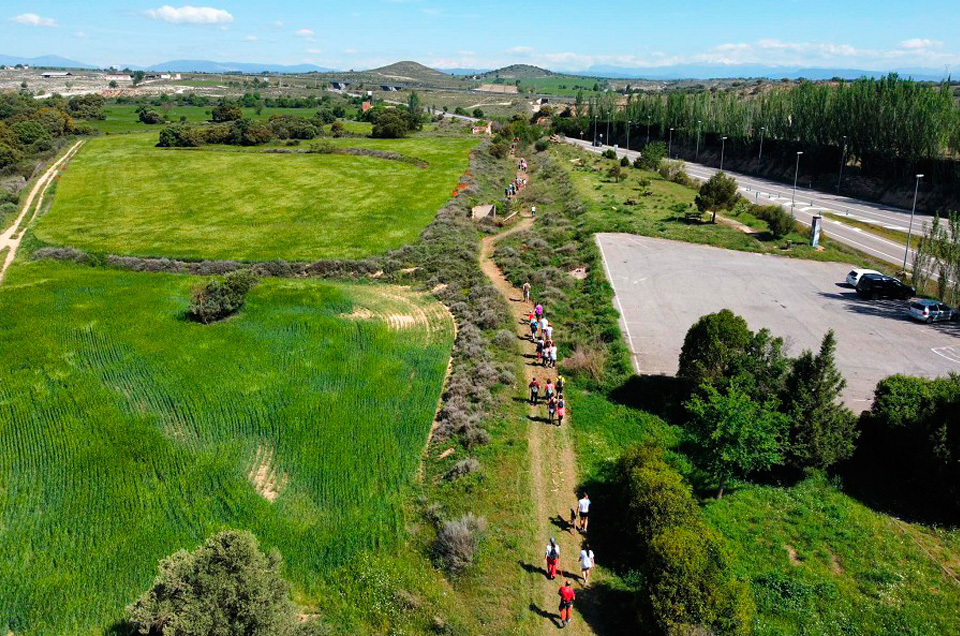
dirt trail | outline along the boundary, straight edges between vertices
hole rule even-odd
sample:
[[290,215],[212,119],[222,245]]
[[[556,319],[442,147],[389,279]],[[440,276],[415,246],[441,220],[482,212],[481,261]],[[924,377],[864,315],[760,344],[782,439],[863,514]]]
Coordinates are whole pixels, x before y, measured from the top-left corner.
[[[0,267],[0,282],[1,284],[7,270],[15,258],[17,250],[27,227],[42,207],[44,194],[56,175],[58,169],[66,163],[76,152],[84,141],[78,141],[59,159],[50,166],[34,185],[23,204],[20,213],[9,228],[0,235],[0,254],[5,248],[9,248]],[[39,199],[34,207],[33,202],[39,193]]]
[[[547,423],[545,405],[536,406],[529,406],[526,424],[529,428],[528,440],[530,452],[532,498],[536,507],[538,542],[521,555],[521,561],[542,570],[545,546],[552,535],[556,538],[561,552],[560,566],[566,576],[579,581],[578,557],[581,547],[581,537],[566,523],[576,503],[577,470],[572,437],[569,427],[571,404],[562,427],[558,428]],[[532,356],[536,349],[529,339],[528,314],[532,307],[522,300],[522,292],[510,283],[492,260],[496,244],[503,238],[532,227],[535,219],[525,215],[520,222],[504,232],[483,239],[480,256],[481,268],[507,302],[517,335],[522,338],[525,361],[523,378],[518,380],[521,395],[528,395],[527,386],[534,376],[543,383],[545,377],[556,378],[557,370],[534,366]],[[543,632],[552,634],[557,631],[557,591],[561,584],[560,576],[554,581],[549,580],[540,572],[542,593],[536,608],[531,608],[543,617]],[[564,631],[573,634],[596,634],[575,608],[574,618]],[[582,587],[575,582],[574,587],[579,597]],[[544,310],[549,320],[549,306]]]

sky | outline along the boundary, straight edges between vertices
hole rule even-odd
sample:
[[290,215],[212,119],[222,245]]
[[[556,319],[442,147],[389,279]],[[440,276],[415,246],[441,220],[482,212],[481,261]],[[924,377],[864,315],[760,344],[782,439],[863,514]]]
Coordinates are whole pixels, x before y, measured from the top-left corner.
[[435,67],[494,68],[513,63],[529,63],[556,70],[586,70],[592,66],[663,67],[686,64],[755,64],[792,67],[847,68],[882,71],[907,68],[924,68],[960,74],[960,23],[955,0],[776,0],[608,0],[600,4],[562,0],[527,5],[516,1],[362,0],[334,3],[327,0],[268,2],[261,0],[200,0],[190,5],[152,0],[3,0],[0,4],[0,54],[30,57],[52,54],[99,66],[148,65],[175,59],[292,64],[308,63],[345,70],[369,68],[402,60],[413,60]]

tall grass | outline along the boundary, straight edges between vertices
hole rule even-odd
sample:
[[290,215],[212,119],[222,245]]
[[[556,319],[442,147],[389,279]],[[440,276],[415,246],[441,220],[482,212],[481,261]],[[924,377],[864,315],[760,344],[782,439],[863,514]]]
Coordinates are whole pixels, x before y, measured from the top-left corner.
[[[217,325],[203,326],[184,320],[191,277],[135,274],[46,262],[15,266],[0,292],[0,535],[0,628],[20,634],[86,633],[107,627],[150,581],[159,558],[179,548],[192,547],[217,530],[229,527],[252,529],[267,547],[279,547],[298,593],[308,598],[317,591],[323,573],[346,563],[362,550],[393,547],[403,528],[402,487],[412,479],[430,427],[452,342],[452,328],[395,332],[378,322],[346,319],[357,297],[370,298],[369,290],[358,296],[350,286],[306,281],[265,280],[250,296],[242,313]],[[280,496],[272,503],[256,492],[249,476],[270,456],[266,470]]]

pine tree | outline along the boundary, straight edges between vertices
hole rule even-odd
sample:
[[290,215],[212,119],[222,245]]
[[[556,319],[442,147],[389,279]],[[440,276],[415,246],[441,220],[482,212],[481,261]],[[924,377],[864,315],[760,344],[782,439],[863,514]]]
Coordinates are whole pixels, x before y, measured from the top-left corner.
[[815,355],[809,349],[794,361],[787,379],[782,409],[792,418],[789,446],[791,463],[800,468],[810,467],[824,469],[852,455],[858,433],[856,427],[857,419],[852,411],[839,402],[840,395],[847,383],[837,368],[835,360],[836,340],[834,332],[830,330],[823,338],[819,353]]

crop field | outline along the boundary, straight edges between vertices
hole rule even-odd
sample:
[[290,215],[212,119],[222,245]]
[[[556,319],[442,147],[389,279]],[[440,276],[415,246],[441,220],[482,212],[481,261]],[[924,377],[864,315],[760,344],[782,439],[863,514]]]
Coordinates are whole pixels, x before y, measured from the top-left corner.
[[467,167],[469,152],[479,143],[475,138],[418,136],[399,140],[344,138],[324,141],[343,147],[361,147],[397,153],[426,161],[427,167],[375,157],[332,154],[281,153],[231,148],[171,149],[155,148],[156,134],[103,137],[88,142],[63,175],[53,207],[37,226],[37,236],[45,242],[101,252],[132,255],[255,260],[285,259],[356,258],[384,252],[413,241],[443,205]]
[[[131,104],[107,104],[103,109],[106,120],[91,120],[82,122],[107,134],[158,131],[164,124],[145,124],[139,121],[137,110],[140,106]],[[185,117],[187,122],[196,123],[210,121],[213,106],[174,106],[166,111],[158,107],[150,107],[165,115],[171,122],[179,122],[181,117]],[[264,107],[258,116],[254,107],[244,107],[243,111],[245,116],[255,119],[266,119],[275,114],[312,117],[317,108],[296,108]]]
[[0,292],[0,495],[0,631],[26,635],[99,632],[109,627],[153,578],[158,560],[179,548],[194,547],[213,532],[227,528],[250,528],[266,546],[279,548],[298,596],[309,600],[325,574],[363,550],[393,546],[403,528],[401,505],[405,486],[412,482],[432,421],[453,340],[453,322],[441,305],[404,288],[266,279],[252,292],[239,315],[205,327],[184,319],[189,290],[197,279],[182,276],[130,273],[47,262],[19,263],[10,272]]

